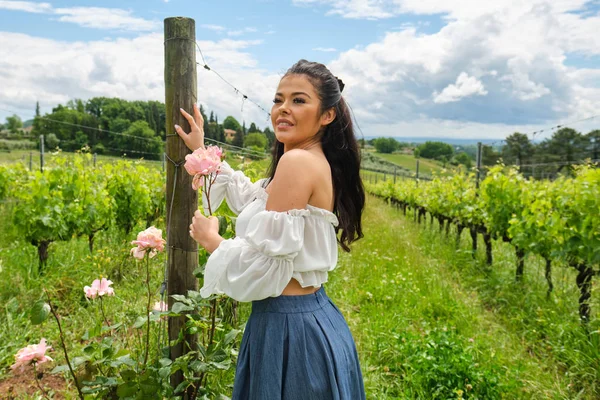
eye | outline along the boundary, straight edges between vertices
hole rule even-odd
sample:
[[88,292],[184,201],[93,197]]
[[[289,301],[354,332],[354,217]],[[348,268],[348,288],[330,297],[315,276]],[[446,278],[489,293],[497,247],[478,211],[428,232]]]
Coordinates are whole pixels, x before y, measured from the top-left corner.
[[295,98],[294,101],[294,103],[301,103],[299,104],[305,103],[305,100],[302,98]]
[[276,104],[281,102],[281,100],[277,98],[275,98],[274,100],[273,98],[273,103],[275,103]]

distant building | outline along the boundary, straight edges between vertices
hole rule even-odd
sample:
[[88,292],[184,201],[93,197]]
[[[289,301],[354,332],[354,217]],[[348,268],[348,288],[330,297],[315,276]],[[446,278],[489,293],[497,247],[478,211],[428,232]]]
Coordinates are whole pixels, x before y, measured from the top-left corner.
[[234,137],[236,133],[236,131],[232,129],[224,129],[224,132],[226,140],[233,140]]

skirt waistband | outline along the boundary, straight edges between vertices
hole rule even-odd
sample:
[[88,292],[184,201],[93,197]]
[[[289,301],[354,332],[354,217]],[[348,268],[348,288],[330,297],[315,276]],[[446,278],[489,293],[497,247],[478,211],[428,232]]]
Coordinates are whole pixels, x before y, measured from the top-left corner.
[[321,288],[314,293],[306,295],[293,295],[291,296],[283,295],[276,297],[270,297],[265,299],[252,302],[252,313],[265,313],[269,312],[280,313],[294,313],[309,312],[317,310],[328,304],[330,300],[326,294],[323,285]]

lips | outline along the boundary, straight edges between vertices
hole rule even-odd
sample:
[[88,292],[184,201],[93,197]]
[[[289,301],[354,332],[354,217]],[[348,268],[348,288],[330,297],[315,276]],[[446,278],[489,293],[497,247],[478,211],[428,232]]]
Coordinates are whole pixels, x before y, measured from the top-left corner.
[[286,119],[282,118],[278,118],[276,121],[276,126],[279,127],[290,127],[295,125],[290,121]]

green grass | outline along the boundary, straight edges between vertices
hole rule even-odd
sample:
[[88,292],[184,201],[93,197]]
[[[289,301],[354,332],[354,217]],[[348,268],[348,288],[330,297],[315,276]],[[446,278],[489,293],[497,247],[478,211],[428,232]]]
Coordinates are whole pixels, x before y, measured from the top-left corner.
[[[546,399],[598,398],[598,362],[595,358],[594,346],[581,331],[577,318],[577,304],[573,281],[562,276],[570,271],[558,269],[556,298],[545,302],[545,290],[539,271],[532,270],[525,286],[515,286],[512,253],[501,244],[495,244],[500,255],[493,269],[484,269],[482,259],[472,260],[468,251],[458,249],[435,230],[423,229],[381,200],[369,197],[365,218],[365,238],[357,243],[352,253],[341,255],[339,267],[331,276],[328,292],[341,308],[348,321],[358,346],[367,390],[371,399],[467,398]],[[470,247],[470,239],[463,238],[465,249]],[[542,326],[554,326],[551,338],[549,329],[543,330]]]
[[[414,173],[416,170],[416,163],[417,159],[412,155],[403,154],[397,153],[386,154],[382,153],[374,153],[375,155],[400,166],[408,169]],[[441,164],[435,161],[421,158],[419,160],[419,173],[426,175],[431,175],[435,172],[442,173],[443,168]]]
[[[482,399],[592,399],[600,397],[597,311],[600,307],[598,288],[594,288],[592,308],[595,312],[588,337],[581,329],[577,319],[577,295],[572,270],[556,267],[554,273],[555,293],[548,300],[540,260],[528,260],[524,284],[514,284],[514,254],[508,245],[494,242],[495,263],[492,269],[484,266],[482,250],[475,261],[470,256],[470,238],[464,233],[460,248],[438,232],[437,227],[424,229],[381,200],[368,195],[363,222],[365,237],[354,245],[351,254],[341,252],[338,268],[332,272],[326,290],[345,315],[357,344],[369,399],[477,398]],[[97,304],[88,304],[83,295],[83,287],[100,275],[113,279],[116,296],[105,301],[107,315],[112,319],[132,323],[145,309],[142,265],[129,256],[130,242],[143,226],[139,226],[128,236],[116,230],[99,233],[95,252],[90,256],[86,240],[81,238],[51,245],[49,262],[44,276],[38,275],[36,249],[13,236],[9,224],[0,224],[0,301],[4,306],[0,313],[0,380],[9,375],[13,356],[20,347],[45,337],[54,348],[55,366],[63,363],[55,323],[51,320],[42,325],[30,325],[27,313],[31,304],[41,297],[42,288],[52,288],[69,345],[77,353],[86,343],[80,338],[98,316]],[[157,290],[162,280],[162,264],[158,258],[152,269],[152,287]],[[0,205],[0,219],[8,220],[9,205]],[[246,318],[251,307],[243,303],[239,314]],[[123,343],[133,351],[139,347],[133,343]],[[262,161],[257,168],[264,170],[269,162]],[[232,373],[221,378],[231,382]],[[158,221],[157,226],[164,228],[164,221]],[[71,386],[68,396],[75,394]]]

